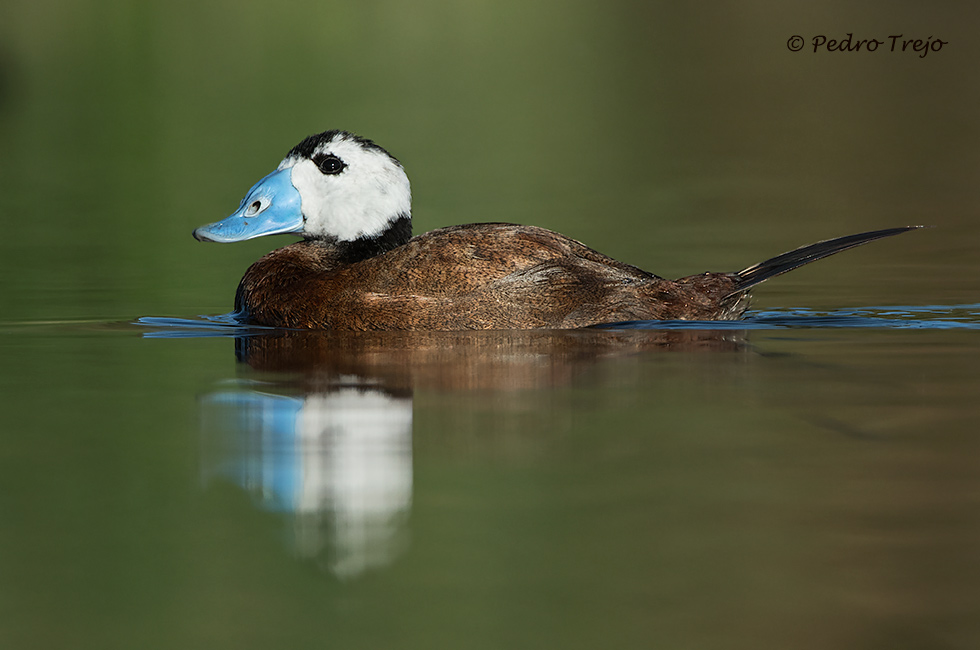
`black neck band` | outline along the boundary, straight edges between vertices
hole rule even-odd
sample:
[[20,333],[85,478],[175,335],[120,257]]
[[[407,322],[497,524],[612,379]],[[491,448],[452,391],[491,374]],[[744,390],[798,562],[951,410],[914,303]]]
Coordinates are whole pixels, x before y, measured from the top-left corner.
[[362,237],[352,241],[335,241],[330,243],[338,250],[339,261],[345,264],[350,264],[379,255],[402,245],[411,239],[412,233],[411,219],[409,215],[402,214],[392,221],[385,231],[374,237]]

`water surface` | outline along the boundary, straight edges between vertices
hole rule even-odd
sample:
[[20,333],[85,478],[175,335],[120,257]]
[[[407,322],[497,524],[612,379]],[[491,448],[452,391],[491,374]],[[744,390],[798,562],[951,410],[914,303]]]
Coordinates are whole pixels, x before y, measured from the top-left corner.
[[[434,639],[482,647],[642,645],[649,639],[706,646],[776,645],[885,647],[902,639],[974,638],[978,483],[976,308],[928,310],[909,328],[906,310],[812,315],[767,312],[751,316],[745,329],[680,327],[580,331],[364,334],[250,330],[199,320],[7,326],[2,351],[21,371],[3,375],[8,406],[3,461],[3,536],[7,639],[58,645],[74,640],[162,645],[304,643],[327,639],[346,645],[429,645]],[[45,626],[50,611],[63,612],[61,627]]]

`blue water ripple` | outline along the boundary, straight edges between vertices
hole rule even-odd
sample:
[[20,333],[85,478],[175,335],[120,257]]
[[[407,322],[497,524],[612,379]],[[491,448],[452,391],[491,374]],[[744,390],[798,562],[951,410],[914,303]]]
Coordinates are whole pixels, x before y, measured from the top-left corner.
[[749,312],[742,321],[633,321],[597,326],[602,329],[696,329],[729,330],[811,328],[940,329],[980,329],[980,304],[963,305],[891,306],[842,309],[830,311],[819,311],[802,308]]
[[[963,305],[881,306],[820,311],[803,308],[759,311],[750,311],[742,321],[627,321],[596,326],[592,329],[674,330],[679,329],[720,330],[761,330],[812,328],[855,328],[944,330],[949,329],[980,329],[980,303]],[[143,335],[148,338],[240,337],[267,334],[278,329],[242,323],[235,313],[195,318],[140,317],[134,323],[149,328]]]

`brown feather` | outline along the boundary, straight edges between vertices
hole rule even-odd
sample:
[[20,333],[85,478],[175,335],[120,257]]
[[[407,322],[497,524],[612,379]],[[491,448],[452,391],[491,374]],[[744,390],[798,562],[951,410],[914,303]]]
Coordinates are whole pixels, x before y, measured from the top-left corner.
[[741,277],[735,273],[706,273],[671,281],[607,257],[568,237],[541,228],[508,224],[476,224],[438,229],[416,237],[386,253],[350,264],[343,262],[335,244],[310,239],[271,252],[249,267],[236,294],[236,309],[251,323],[292,328],[351,330],[446,330],[572,328],[630,320],[737,320],[748,307],[748,292],[740,287]]

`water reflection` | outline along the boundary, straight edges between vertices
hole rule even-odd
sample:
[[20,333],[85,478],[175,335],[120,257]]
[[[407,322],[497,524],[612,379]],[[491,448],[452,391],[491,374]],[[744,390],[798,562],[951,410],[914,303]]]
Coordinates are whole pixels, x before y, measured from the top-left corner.
[[344,387],[328,392],[295,397],[245,389],[218,392],[205,398],[201,409],[205,480],[221,475],[247,490],[263,508],[287,514],[292,523],[291,545],[298,556],[318,560],[340,577],[351,578],[369,569],[386,566],[402,544],[400,538],[411,500],[412,482],[412,400],[371,388]]
[[412,398],[415,388],[445,391],[488,390],[510,392],[567,385],[601,359],[668,350],[697,351],[739,351],[744,348],[741,333],[733,331],[688,330],[684,331],[580,331],[441,333],[346,333],[279,331],[239,336],[234,341],[242,375],[232,384],[204,397],[200,408],[204,483],[227,479],[247,491],[261,508],[283,514],[290,523],[290,546],[299,557],[310,558],[338,577],[351,578],[392,563],[406,546],[408,517],[412,496]]
[[663,352],[744,354],[751,349],[744,338],[753,329],[868,327],[932,329],[978,328],[976,304],[940,307],[873,308],[826,313],[801,310],[753,313],[748,320],[730,323],[625,323],[603,330],[484,332],[313,332],[244,327],[231,319],[218,317],[205,321],[144,318],[141,323],[155,328],[150,337],[232,337],[239,371],[232,385],[224,385],[201,401],[204,480],[227,480],[247,491],[261,508],[281,514],[286,520],[290,547],[299,557],[313,559],[327,571],[345,580],[391,564],[407,546],[413,483],[413,394],[418,390],[457,394],[473,391],[495,392],[498,406],[512,398],[526,406],[528,393],[591,381],[607,360],[644,359]]
[[254,371],[292,374],[305,390],[314,391],[337,382],[339,378],[356,377],[358,381],[392,390],[409,391],[420,388],[444,391],[487,390],[504,391],[549,388],[568,384],[600,360],[660,351],[738,351],[745,348],[744,332],[739,330],[686,329],[682,330],[565,330],[453,332],[331,332],[277,331],[266,335],[236,337],[236,357]]

